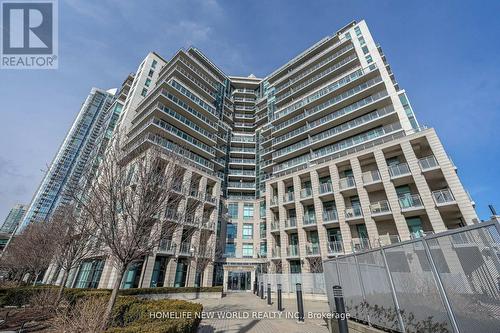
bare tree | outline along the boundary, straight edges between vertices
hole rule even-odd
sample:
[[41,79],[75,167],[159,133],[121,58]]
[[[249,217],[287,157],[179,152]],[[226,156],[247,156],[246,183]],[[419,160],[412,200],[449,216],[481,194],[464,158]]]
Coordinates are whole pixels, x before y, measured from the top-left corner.
[[85,259],[91,257],[96,254],[98,250],[97,233],[97,226],[85,213],[77,211],[75,205],[70,204],[59,207],[52,216],[50,221],[54,236],[55,253],[54,262],[62,271],[62,278],[56,302],[60,301],[71,270],[75,269],[80,266]]
[[[143,259],[157,248],[161,240],[165,235],[172,234],[176,227],[176,223],[167,223],[164,218],[168,208],[176,210],[183,197],[178,193],[186,187],[182,184],[184,171],[178,167],[179,161],[175,154],[170,154],[154,145],[146,143],[147,147],[123,150],[119,134],[115,138],[108,147],[106,154],[99,166],[95,180],[86,186],[84,192],[75,196],[82,213],[92,221],[98,229],[98,233],[102,243],[104,252],[108,254],[116,270],[112,293],[106,308],[104,318],[107,325],[124,274],[131,264]],[[179,217],[177,224],[182,223],[183,217]]]
[[29,273],[28,279],[35,284],[40,276],[48,267],[55,253],[54,238],[54,234],[51,223],[42,222],[29,224],[22,233],[14,238],[2,259],[2,264],[14,274],[20,281]]

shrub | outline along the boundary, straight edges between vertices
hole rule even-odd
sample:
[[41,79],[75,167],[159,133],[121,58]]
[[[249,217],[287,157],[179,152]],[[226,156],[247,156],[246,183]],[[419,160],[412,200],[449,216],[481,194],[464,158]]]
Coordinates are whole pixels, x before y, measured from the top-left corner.
[[[111,328],[106,332],[111,333],[136,333],[141,332],[164,333],[195,333],[201,319],[195,314],[200,314],[203,308],[201,304],[193,303],[177,300],[158,300],[154,301],[148,300],[142,300],[132,297],[119,297],[112,312]],[[191,317],[177,318],[151,318],[149,314],[153,312],[173,312],[178,313],[181,317],[181,314],[190,313]]]
[[57,311],[55,316],[51,321],[52,326],[56,332],[99,332],[102,326],[104,315],[108,298],[106,297],[93,295],[93,296],[81,298],[77,300],[74,306],[61,309]]

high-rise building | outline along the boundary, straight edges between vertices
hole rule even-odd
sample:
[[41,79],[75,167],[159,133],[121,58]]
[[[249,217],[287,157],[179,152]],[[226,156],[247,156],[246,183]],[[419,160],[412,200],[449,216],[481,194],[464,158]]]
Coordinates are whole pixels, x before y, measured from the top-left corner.
[[16,204],[10,211],[0,229],[0,233],[11,234],[14,232],[21,221],[27,209],[27,206],[23,204]]
[[89,166],[88,163],[93,152],[100,145],[98,140],[110,114],[110,105],[114,102],[116,89],[105,91],[97,88],[93,88],[83,104],[77,116],[55,156],[42,181],[34,195],[18,232],[22,230],[28,223],[45,221],[59,204],[65,204],[71,202],[72,194],[70,190],[78,184],[83,174]]
[[[185,286],[223,284],[228,289],[249,290],[257,272],[293,273],[321,271],[321,260],[346,252],[361,250],[475,223],[477,218],[472,202],[457,176],[456,168],[446,153],[434,130],[418,123],[406,93],[398,84],[382,50],[374,41],[365,22],[351,23],[312,46],[265,78],[228,76],[197,49],[180,50],[168,61],[152,52],[145,58],[135,74],[119,120],[119,129],[127,133],[126,150],[131,153],[138,148],[157,145],[182,157],[184,174],[179,194],[185,198],[177,207],[168,207],[163,220],[175,223],[187,206],[196,206],[193,225],[179,225],[175,232],[166,236],[155,252],[129,268],[122,287]],[[86,262],[73,275],[73,286],[110,288],[114,269],[108,259],[95,258]],[[217,239],[212,263],[199,271],[197,252],[209,237]]]

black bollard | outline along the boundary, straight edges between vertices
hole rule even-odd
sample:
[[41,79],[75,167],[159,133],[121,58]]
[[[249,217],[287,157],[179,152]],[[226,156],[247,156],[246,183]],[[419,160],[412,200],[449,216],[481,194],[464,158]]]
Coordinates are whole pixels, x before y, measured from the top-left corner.
[[304,309],[302,295],[302,291],[301,284],[297,282],[296,287],[297,304],[298,312],[298,321],[300,322],[304,322]]
[[277,299],[278,297],[277,303],[278,311],[283,311],[282,304],[282,286],[281,284],[277,284]]
[[253,292],[254,294],[258,293],[257,286],[257,279],[254,280],[253,288]]
[[338,318],[339,333],[348,333],[348,324],[346,314],[344,301],[341,286],[335,285],[337,286],[333,286],[333,294],[335,303],[336,311]]
[[272,304],[271,299],[271,286],[269,282],[267,285],[267,304],[270,306]]
[[263,282],[261,282],[260,285],[260,298],[263,299],[264,299],[264,293]]

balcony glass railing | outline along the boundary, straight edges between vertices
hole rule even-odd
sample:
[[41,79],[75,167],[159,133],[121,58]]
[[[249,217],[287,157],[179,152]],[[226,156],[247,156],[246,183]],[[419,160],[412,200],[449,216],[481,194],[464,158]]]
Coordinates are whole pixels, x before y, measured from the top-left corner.
[[240,188],[251,189],[255,189],[255,183],[251,182],[228,182],[228,187],[231,188]]
[[328,253],[331,254],[339,254],[344,253],[342,241],[331,241],[329,242],[328,243]]
[[309,255],[319,255],[320,253],[320,247],[318,243],[310,243],[306,244],[306,254]]
[[299,256],[299,249],[298,245],[289,245],[287,248],[287,256],[291,257],[295,257]]
[[353,205],[355,206],[345,208],[345,218],[348,219],[355,218],[359,218],[363,216],[363,213],[360,205]]
[[354,251],[358,251],[367,250],[371,248],[370,240],[367,238],[352,238],[351,244],[352,242],[352,248]]
[[279,221],[275,221],[277,220],[271,222],[271,229],[272,231],[277,230],[279,230]]
[[439,165],[434,155],[432,155],[422,158],[419,159],[419,164],[422,171],[423,171],[434,168],[439,166]]
[[447,189],[436,190],[438,191],[433,191],[432,193],[434,200],[437,205],[455,202],[455,199],[450,189],[446,188]]
[[346,189],[353,188],[356,186],[354,177],[353,176],[349,176],[347,177],[342,178],[339,180],[339,184],[340,190],[344,190]]
[[334,222],[338,221],[338,215],[337,210],[334,210],[330,209],[328,210],[324,210],[323,213],[323,222]]
[[296,221],[296,217],[290,217],[286,220],[285,225],[285,227],[288,228],[295,228],[297,225]]
[[312,188],[307,187],[302,189],[301,188],[300,197],[301,195],[301,199],[308,198],[312,196]]
[[381,180],[380,172],[377,170],[373,170],[365,172],[362,175],[363,183],[366,185],[378,182],[382,181]]
[[399,197],[398,199],[401,210],[417,208],[423,207],[423,204],[421,198],[419,194],[409,194],[409,193]]
[[398,177],[406,175],[408,175],[411,173],[409,167],[407,163],[403,162],[398,164],[393,165],[389,165],[388,167],[391,178]]
[[272,256],[273,258],[277,258],[281,257],[281,249],[278,247],[274,248],[273,248],[271,252],[272,252]]
[[229,161],[230,163],[239,164],[255,164],[256,160],[255,159],[251,159],[235,158],[230,158]]
[[165,252],[175,252],[175,243],[173,243],[171,239],[161,239],[159,244],[158,251]]
[[319,189],[319,193],[321,194],[332,193],[333,191],[332,183],[331,182],[328,182],[320,184]]
[[273,207],[274,206],[278,204],[278,198],[275,196],[271,198],[270,203]]
[[240,176],[255,176],[256,174],[254,170],[248,170],[242,169],[244,170],[238,169],[229,169],[228,173],[231,177],[231,175]]
[[287,203],[290,202],[291,202],[295,200],[294,196],[294,192],[287,192],[289,193],[285,193],[285,195],[283,197],[283,202]]
[[316,219],[314,214],[309,214],[311,215],[304,215],[303,218],[303,225],[307,225],[316,224]]
[[185,242],[181,243],[181,244],[179,253],[185,255],[191,255],[191,244],[188,242]]
[[370,210],[372,214],[379,214],[390,213],[391,211],[391,209],[388,201],[386,200],[382,200],[384,201],[381,201],[373,203],[370,204]]

